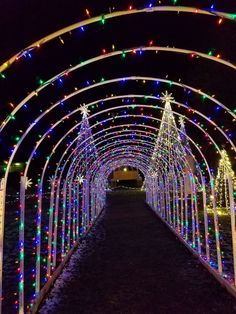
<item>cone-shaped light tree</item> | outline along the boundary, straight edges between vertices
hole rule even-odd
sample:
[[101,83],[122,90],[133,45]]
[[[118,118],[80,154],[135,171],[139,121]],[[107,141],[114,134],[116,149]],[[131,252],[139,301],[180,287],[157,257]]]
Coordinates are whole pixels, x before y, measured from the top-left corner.
[[217,207],[223,209],[221,208],[229,209],[230,206],[229,201],[229,187],[228,180],[230,176],[231,181],[232,179],[234,194],[236,190],[236,180],[234,172],[228,155],[226,151],[227,150],[222,150],[221,153],[221,160],[220,158],[217,174],[215,185],[216,185],[217,203]]

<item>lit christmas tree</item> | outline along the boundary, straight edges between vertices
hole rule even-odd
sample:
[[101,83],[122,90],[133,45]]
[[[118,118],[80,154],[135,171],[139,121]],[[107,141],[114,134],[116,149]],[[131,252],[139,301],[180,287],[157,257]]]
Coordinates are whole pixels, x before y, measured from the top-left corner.
[[79,135],[77,142],[77,147],[75,151],[76,155],[79,150],[83,149],[83,154],[79,157],[81,157],[80,163],[82,164],[80,165],[81,169],[87,169],[88,159],[89,156],[94,159],[97,157],[97,154],[95,146],[93,144],[94,138],[93,138],[89,122],[88,117],[90,111],[86,105],[84,105],[80,107],[80,109],[82,116],[82,120]]
[[[185,150],[181,143],[181,139],[175,120],[171,107],[171,102],[175,100],[171,95],[166,92],[162,94],[161,101],[165,104],[164,111],[162,118],[160,127],[156,143],[154,149],[152,157],[152,162],[151,169],[163,168],[167,170],[166,167],[169,167],[169,172],[171,167],[175,165],[177,161],[178,162],[182,163],[180,156],[185,156],[186,154]],[[164,159],[169,162],[163,164]]]
[[184,118],[182,117],[179,118],[180,130],[180,134],[181,142],[183,146],[186,153],[187,166],[185,170],[186,171],[190,170],[191,168],[191,171],[194,175],[196,186],[197,184],[197,189],[198,191],[202,191],[201,179],[200,179],[198,170],[196,173],[196,168],[200,169],[200,166],[195,162],[190,144],[188,138],[186,131]]
[[235,193],[236,189],[236,180],[234,172],[232,168],[232,166],[227,153],[225,150],[221,150],[221,158],[219,162],[218,170],[216,179],[215,184],[217,200],[216,206],[221,209],[223,208],[228,210],[230,206],[229,201],[229,190],[228,177],[230,177],[232,181],[233,185],[233,189]]
[[79,161],[80,166],[77,170],[79,175],[77,175],[79,186],[80,184],[80,189],[83,195],[82,200],[82,215],[81,219],[80,236],[86,231],[86,227],[89,223],[90,219],[90,208],[89,204],[90,186],[90,175],[88,172],[88,165],[93,163],[96,159],[98,157],[96,148],[94,144],[93,145],[94,140],[89,122],[88,117],[90,111],[86,105],[82,105],[80,109],[82,116],[82,120],[79,135],[77,142],[77,147],[75,151],[75,156],[82,150],[79,157],[80,163]]
[[189,143],[186,131],[185,124],[183,117],[182,116],[179,118],[180,130],[180,136],[182,144],[183,145],[187,155],[192,155],[192,151]]

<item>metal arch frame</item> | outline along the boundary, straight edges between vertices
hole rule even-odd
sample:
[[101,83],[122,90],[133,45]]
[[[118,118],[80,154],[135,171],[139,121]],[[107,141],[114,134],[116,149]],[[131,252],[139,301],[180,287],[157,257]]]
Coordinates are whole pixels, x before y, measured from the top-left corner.
[[[60,105],[60,104],[65,102],[71,98],[89,90],[98,87],[117,82],[123,82],[135,80],[146,81],[160,82],[180,87],[184,89],[188,89],[210,100],[226,111],[228,113],[234,118],[236,118],[236,114],[233,112],[223,104],[216,99],[201,91],[191,86],[185,84],[170,80],[159,78],[150,77],[142,76],[131,76],[129,77],[125,77],[113,79],[108,80],[97,83],[94,84],[73,92],[66,96],[66,98],[63,98],[56,102],[43,113],[38,116],[32,124],[33,128],[45,114],[48,113],[55,108]],[[13,110],[10,115],[14,115],[20,108],[22,108],[26,102],[25,100],[18,105],[20,106],[17,110],[17,111]],[[7,122],[4,122],[4,127]]]
[[[194,109],[194,111],[195,111],[195,110]],[[33,124],[34,124],[34,123],[33,122]]]
[[[31,93],[25,98],[13,109],[11,113],[2,123],[0,127],[0,133],[6,125],[23,105],[27,102],[33,97],[38,95],[39,92],[59,78],[66,74],[83,67],[83,66],[115,56],[123,54],[124,50],[121,51],[118,51],[109,53],[105,55],[100,55],[91,59],[89,59],[81,64],[79,64],[71,68],[69,68],[58,74],[50,79],[37,89]],[[229,62],[209,55],[204,53],[178,48],[174,48],[154,46],[149,47],[143,46],[145,47],[132,48],[126,49],[124,53],[129,53],[135,51],[161,51],[177,53],[182,54],[194,54],[203,58],[203,59],[207,59],[224,65],[235,70],[236,70],[236,66]],[[236,115],[233,113],[231,113],[234,118],[236,118]],[[65,96],[64,101],[68,98]]]
[[[47,110],[47,111],[39,116],[30,126],[27,130],[26,132],[29,132],[40,119],[50,111],[51,110]],[[187,106],[183,106],[186,108],[193,110],[193,111],[198,113],[198,111],[190,108]],[[149,96],[148,98],[155,99],[155,100],[159,98],[153,96]],[[217,127],[218,130],[221,130],[217,125],[213,123],[214,127]],[[102,100],[97,100],[99,101],[92,102],[91,105],[92,105]],[[138,95],[130,95],[130,97],[138,97]],[[110,97],[105,100],[107,101],[111,99],[115,97]],[[144,97],[147,95],[139,95],[139,97]],[[227,140],[230,140],[228,137]],[[126,97],[128,97],[127,94]],[[60,103],[59,101],[58,105]]]
[[[91,168],[90,172],[93,173],[93,171],[97,171],[94,174],[94,176],[92,175],[91,181],[95,180],[96,173],[98,175],[99,175],[99,168],[102,168],[107,166],[107,163],[115,161],[124,160],[126,160],[127,156],[123,156],[123,153],[128,146],[123,146],[125,147],[115,147],[111,152],[114,156],[111,157],[110,154],[106,153],[103,154],[100,159],[101,159],[101,164]],[[133,158],[136,158],[136,154],[132,154],[134,153],[131,151],[131,155],[133,155]],[[163,170],[161,169],[158,170],[164,174],[165,173],[161,171]],[[146,158],[145,157],[144,162],[146,159],[146,161],[150,159]],[[164,160],[164,163],[167,164],[167,161]],[[142,158],[144,157],[141,154]],[[120,152],[120,156],[119,154]],[[144,156],[146,157],[146,155]]]
[[[100,166],[100,170],[101,169],[105,167],[105,169],[103,169],[103,173],[106,172],[105,174],[105,178],[107,178],[110,172],[113,169],[122,165],[126,165],[131,164],[134,166],[135,162],[131,163],[127,162],[127,160],[123,155],[121,159],[118,159],[115,155],[114,160],[114,161],[107,158],[107,160],[104,165]],[[198,241],[200,245],[200,234],[198,234]],[[99,174],[97,170],[95,176],[99,176]],[[136,168],[140,168],[138,164],[136,164]],[[108,165],[112,164],[112,167],[108,167]],[[181,215],[182,221],[183,222],[183,215]],[[180,169],[176,172],[181,172],[181,169]],[[160,170],[161,173],[162,171],[162,169],[158,169]],[[164,176],[164,173],[161,175],[162,178],[162,175]],[[148,166],[147,168],[147,173],[148,171]],[[115,163],[114,167],[113,164],[113,163]],[[179,222],[176,223],[179,225]],[[181,223],[182,226],[184,224],[182,223]],[[97,179],[93,179],[94,181]],[[147,187],[147,183],[146,181],[146,185]],[[158,177],[160,177],[160,176],[159,174]],[[146,178],[146,173],[145,176]],[[181,209],[182,211],[182,206]],[[101,173],[101,170],[100,171]],[[103,175],[104,177],[104,174]],[[178,177],[178,174],[177,175]],[[183,231],[183,228],[182,229]],[[198,229],[199,231],[199,228]]]
[[[90,169],[90,172],[96,174],[98,170],[96,167],[96,165]],[[180,156],[180,159],[183,160],[183,165],[186,165],[187,163],[187,159],[186,161],[185,156]],[[110,143],[105,146],[108,148],[110,148],[112,146],[118,145],[115,143]],[[147,145],[154,148],[150,142],[150,144],[143,142],[143,144]],[[193,155],[191,155],[191,152],[189,152],[192,157],[195,161],[196,162],[197,162],[195,156]],[[167,160],[166,162],[165,162],[165,158],[163,156],[162,158],[163,160],[166,164],[168,164]],[[104,158],[103,157],[106,153],[102,154],[104,155],[100,155],[100,159]],[[75,160],[76,161],[72,161],[72,163],[79,163],[79,161]],[[127,140],[123,140],[120,142],[125,141],[128,143],[130,142]],[[134,144],[135,143],[139,140],[134,140]],[[98,164],[97,167],[99,166],[100,167],[102,165]],[[107,154],[109,158],[109,154],[110,152],[107,153]],[[121,139],[121,137],[123,136],[121,135],[119,135]],[[115,136],[110,139],[117,137]],[[124,136],[126,136],[126,134],[122,135]],[[152,150],[149,152],[153,152],[153,150]],[[100,149],[103,150],[103,148]],[[199,168],[198,169],[200,172]],[[68,171],[70,171],[69,169]],[[206,162],[207,164],[207,161]]]
[[209,10],[200,9],[192,7],[172,6],[154,6],[149,8],[127,10],[123,11],[119,11],[106,14],[85,20],[71,25],[61,29],[31,44],[0,65],[0,73],[4,71],[24,54],[30,51],[40,47],[44,44],[64,34],[72,31],[80,27],[86,26],[98,22],[102,19],[107,20],[112,18],[119,17],[127,15],[144,13],[163,12],[174,12],[191,13],[211,16],[214,17],[219,17],[230,20],[234,21],[236,17],[235,14],[231,14],[214,10],[209,9]]
[[[57,173],[59,168],[62,167],[61,164],[65,155],[67,154],[67,152],[76,141],[77,139],[76,137],[71,143],[69,147],[67,147],[59,161],[55,171],[55,173],[54,177],[57,177]],[[65,164],[66,162],[67,164],[71,157],[72,156],[74,155],[74,151],[72,151],[69,157],[65,160],[64,159]],[[147,131],[138,130],[134,130],[137,132],[138,131],[141,133],[147,134]],[[106,129],[98,132],[95,134],[98,134],[108,130],[110,130],[110,128],[108,128]],[[122,126],[130,126],[130,124],[125,124]],[[128,130],[123,130],[123,132],[128,132]],[[152,133],[148,133],[150,137],[151,134]],[[94,143],[98,140],[94,140],[94,142],[92,143]],[[136,126],[134,123],[132,126]],[[77,152],[80,153],[82,153],[82,151]],[[143,127],[145,126],[140,125]],[[115,133],[117,132],[112,132]],[[44,167],[45,169],[45,166]]]
[[[10,166],[10,163],[7,165]],[[216,126],[215,123],[214,126]],[[136,94],[136,96],[137,96],[137,95]],[[196,111],[195,110],[195,112],[196,112]],[[218,126],[217,127],[218,129]],[[228,138],[227,137],[227,139],[228,139]],[[18,142],[18,144],[19,144],[19,143]],[[12,157],[13,157],[13,156],[12,155]]]
[[151,119],[153,120],[153,116]]
[[[59,176],[58,182],[62,181],[61,180],[61,177],[62,173],[64,170],[63,171],[64,167],[63,166],[60,172],[60,178]],[[56,176],[57,170],[54,176],[55,178]],[[54,248],[54,253],[56,249],[57,248]],[[54,244],[56,240],[54,238]],[[68,159],[65,161],[68,162]],[[60,167],[59,164],[58,166]],[[84,147],[84,149],[85,149],[85,148]]]
[[153,117],[152,118],[153,120]]
[[[223,135],[230,143],[232,147],[236,150],[235,146],[225,133],[214,122],[205,116],[201,113],[197,111],[194,112],[201,115],[200,116],[204,118],[211,124],[220,131]],[[182,115],[174,111],[172,111],[174,115],[181,116],[189,122],[198,127],[212,142],[213,143],[215,143],[212,137],[200,126],[198,124]],[[6,179],[8,174],[11,163],[18,148],[21,144],[27,133],[24,133],[15,148],[8,163],[7,169],[6,172]],[[135,105],[137,107],[155,108],[156,109],[163,110],[163,108],[158,106],[143,105],[139,105],[135,104]],[[114,109],[113,107],[101,111],[91,116],[90,115],[90,119],[98,115],[109,111]],[[64,116],[63,118],[51,127],[50,130],[45,133],[47,135],[62,121],[66,118]],[[134,105],[133,103],[132,105],[120,106],[115,107],[115,109],[120,109],[130,107]],[[79,109],[77,109],[70,113],[71,114],[66,115],[66,117],[70,116],[79,111]],[[187,106],[177,102],[174,103],[178,105],[188,109],[189,109]],[[80,125],[80,123],[79,122],[76,126],[71,129],[70,130],[70,131],[66,133],[68,134]],[[42,137],[37,143],[37,148],[42,141]],[[155,117],[149,117],[150,119],[158,121]],[[132,97],[136,97],[136,99],[138,95],[132,95]],[[112,97],[112,99],[118,99],[116,97]],[[140,95],[140,97],[144,97],[144,95]],[[125,97],[123,96],[119,96],[119,98]],[[26,132],[31,129],[29,127]],[[154,100],[157,97],[153,97]],[[89,103],[88,107],[91,105]],[[219,148],[218,151],[220,152]],[[133,115],[128,115],[131,116]],[[27,166],[28,168],[28,163]]]
[[[127,136],[127,134],[122,134],[127,132],[125,131],[125,129],[123,132],[120,132],[120,135],[115,135],[110,138],[108,138],[108,141],[118,137],[122,138],[123,136]],[[73,164],[79,164],[80,162],[80,158],[78,161],[76,157],[71,163],[70,161],[70,168],[67,172],[71,172],[71,170],[70,169],[73,168]],[[108,144],[102,147],[101,146],[100,150],[103,151],[105,146],[105,148],[109,148],[112,146],[117,144],[115,143],[108,143]],[[132,141],[130,140],[123,140],[128,142],[135,143],[139,140],[135,139],[132,139]],[[73,154],[74,156],[75,152],[73,151],[66,161],[67,163],[68,161]],[[152,144],[150,143],[143,142],[143,144],[147,145],[151,147],[152,147]],[[85,148],[84,149],[78,152],[76,152],[77,155],[80,156]],[[92,168],[90,171],[92,173],[96,173],[97,171],[97,170]],[[99,145],[106,140],[102,140],[97,144]],[[117,132],[113,132],[109,134],[107,135],[110,135],[117,134],[115,133]],[[195,156],[193,154],[192,156],[197,163]],[[142,137],[147,137],[146,135],[142,135]],[[146,130],[145,132],[144,130],[143,133],[147,134]],[[103,154],[102,156],[101,154],[99,158],[102,158]],[[60,163],[59,161],[58,167],[60,167]],[[94,144],[96,140],[91,143]],[[133,132],[133,130],[129,130],[129,131]],[[151,135],[153,133],[147,133]],[[137,133],[136,133],[136,135],[140,135]],[[196,148],[200,151],[198,147]],[[184,160],[184,157],[181,158]],[[158,130],[158,128],[155,129]],[[140,129],[139,132],[141,132]],[[109,154],[109,153],[110,152],[106,153]],[[190,152],[189,152],[190,154],[192,153]],[[99,154],[99,149],[98,151]],[[128,130],[126,131],[128,132]],[[135,131],[137,132],[137,130]],[[72,142],[71,144],[73,144]],[[69,150],[69,147],[68,148]],[[206,162],[207,164],[207,161]],[[56,178],[56,175],[55,176]]]
[[[90,119],[100,114],[107,112],[114,109],[119,109],[133,107],[131,106],[150,108],[156,109],[163,110],[163,108],[158,106],[153,106],[144,104],[140,105],[136,104],[135,104],[130,105],[113,107],[100,111],[97,113],[89,117],[89,119]],[[236,152],[236,148],[232,141],[222,129],[214,122],[203,114],[197,110],[193,109],[193,111],[203,118],[208,122],[214,126],[227,140],[231,145]],[[10,158],[6,169],[5,178],[7,178],[11,163],[12,163],[13,159],[18,148],[21,144],[24,139],[28,134],[32,128],[32,123],[31,125],[23,134],[14,149],[13,153],[12,153]],[[138,95],[134,94],[132,95],[122,95],[111,97],[101,100],[101,99],[88,104],[87,105],[88,108],[93,105],[101,101],[107,101],[116,99],[127,98],[142,98],[146,96],[144,95]],[[66,115],[60,120],[54,125],[59,125],[62,121],[76,113],[81,109],[78,108]],[[184,119],[193,124],[196,126],[199,125],[193,121],[189,119],[187,119],[185,115],[181,115],[175,111],[172,110],[173,114],[178,116],[182,116]],[[174,101],[173,103],[188,110],[192,108],[190,108],[184,104],[177,102]],[[152,96],[147,97],[154,100],[159,100],[156,96]],[[212,142],[214,142],[211,136],[206,132],[204,133],[210,138]],[[54,128],[55,127],[51,127],[47,134],[51,132]],[[151,117],[151,119],[155,120],[155,117]],[[76,127],[77,127],[81,124],[77,124]],[[41,142],[41,138],[38,142],[39,143]]]
[[[109,97],[104,100],[98,100],[89,104],[88,105],[88,106],[93,105],[101,101],[107,101],[113,99],[121,98],[123,96],[117,96],[115,97]],[[41,114],[34,122],[27,130],[26,132],[29,132],[33,127],[44,115],[44,114]],[[215,127],[221,132],[222,132],[222,130],[213,122],[209,119],[207,117],[208,122],[213,123],[214,127]],[[196,112],[202,116],[202,114],[198,111],[194,109],[192,109],[185,105],[181,105],[184,107],[192,110],[196,113]],[[128,95],[131,97],[146,97],[146,95]],[[154,99],[158,99],[158,98],[154,96],[150,96],[147,98]],[[226,136],[228,141],[232,144],[232,141]],[[175,104],[180,105],[180,103],[174,102]],[[46,114],[51,110],[47,110],[45,114]],[[58,105],[60,102],[56,104]],[[53,105],[51,108],[54,107]],[[123,97],[125,97],[124,95]],[[145,106],[144,104],[143,106]],[[127,95],[126,96],[127,98]],[[222,133],[223,134],[224,132]],[[23,139],[23,136],[22,137]]]
[[[96,174],[98,171],[98,167],[99,167],[103,166],[101,164],[103,158],[105,157],[109,158],[110,156],[114,151],[115,150],[108,150],[108,152],[102,153],[100,154],[98,159],[98,163],[95,164],[91,166],[92,167],[87,170],[92,174]],[[128,140],[121,140],[119,143],[125,142],[133,145],[133,144],[137,145],[135,144],[139,141],[135,140],[132,140],[132,142]],[[110,143],[104,146],[106,149],[110,149],[113,146],[120,145],[117,143]],[[73,166],[74,163],[77,168],[77,163],[78,165],[80,161],[77,161],[76,159],[70,163],[72,164],[71,165],[69,170],[68,171],[69,174],[72,171],[70,170]],[[187,159],[186,161],[185,156],[180,156],[180,160],[183,160],[183,165],[186,165],[187,163]],[[154,146],[150,144],[143,142],[143,146],[145,143],[145,145],[150,146],[150,152],[151,154],[153,151],[151,148],[154,148]],[[168,163],[164,157],[162,157],[163,162],[167,164],[169,164]],[[192,155],[195,161],[196,161],[195,157]],[[76,167],[73,171],[74,172],[76,171]],[[122,147],[123,149],[123,146],[119,147],[118,148],[118,149]],[[115,138],[115,136],[111,138],[111,139]],[[103,150],[103,148],[100,148],[100,150]],[[149,160],[151,156],[150,155],[148,160]],[[73,177],[72,175],[72,179],[73,181]],[[99,154],[99,149],[98,152]]]
[[[36,148],[38,147],[40,143],[41,143],[48,133],[46,132],[44,136],[37,142]],[[119,117],[121,117],[130,116],[143,118],[143,116],[141,115],[123,115]],[[199,128],[205,135],[206,133],[204,129],[203,129],[197,124],[193,122],[193,124]],[[76,128],[77,128],[77,125],[76,125],[67,132],[66,136]],[[153,117],[148,117],[153,120],[159,121],[161,120]],[[53,149],[53,154],[58,145],[56,145]],[[106,121],[112,120],[114,118],[108,118],[110,119],[106,119]],[[31,155],[33,156],[36,150],[34,150]],[[62,137],[64,138],[61,138],[60,142],[62,142],[62,140],[66,137]],[[215,143],[212,137],[211,139],[214,144],[216,144]],[[72,144],[70,145],[72,145],[77,138],[72,142]],[[29,162],[27,164],[29,167]],[[217,151],[220,153],[220,150]],[[103,130],[99,132],[103,132]],[[95,126],[90,127],[92,128]],[[129,125],[128,123],[127,125]],[[29,159],[28,161],[30,161]]]
[[111,119],[112,119],[112,118],[111,117]]
[[[93,167],[90,169],[90,173],[94,174],[94,176],[98,173],[98,169],[103,167],[104,162],[103,159],[105,159],[105,165],[107,161],[108,163],[110,159],[110,155],[115,153],[116,156],[115,157],[116,159],[117,153],[118,150],[119,152],[120,148],[121,147],[116,148],[116,147],[111,151],[110,151],[103,153],[104,154],[100,156],[101,161],[99,161],[99,163],[91,166]],[[177,172],[183,172],[183,167],[184,166],[186,166],[187,162],[183,156],[180,156],[180,160],[182,159],[183,161],[183,166],[180,164],[179,163],[179,168],[181,169],[175,168],[179,171]],[[107,145],[109,149],[112,146],[116,146],[116,144]],[[163,158],[162,156],[164,163],[168,164],[168,161]],[[163,169],[159,169],[156,171],[161,171],[161,173]],[[122,160],[124,158],[126,158],[122,156]],[[71,180],[73,180],[73,175],[72,178]],[[189,166],[188,164],[187,166]],[[93,180],[92,178],[91,180]],[[74,171],[75,173],[75,170]]]
[[[110,169],[119,167],[125,164],[127,166],[131,166],[135,167],[140,170],[143,174],[144,176],[147,169],[145,170],[146,165],[147,167],[147,163],[144,163],[140,160],[135,160],[132,158],[124,158],[122,159],[113,161],[113,162],[110,161],[111,166]],[[94,195],[92,192],[91,199],[91,219],[96,218],[97,213],[97,209],[96,202],[94,199]],[[95,183],[95,187],[101,177],[103,177],[103,181],[106,182],[106,178],[107,178],[109,174],[103,172],[103,175],[102,173],[93,180],[93,186]],[[95,205],[95,206],[92,205],[96,204]],[[105,186],[106,188],[106,183]],[[94,210],[94,214],[93,212]]]
[[[198,233],[197,240],[198,238],[198,249],[199,255],[201,252],[200,242],[200,238],[199,227],[198,218],[195,219],[197,219],[196,224],[197,229]],[[206,252],[207,258],[206,257],[207,261],[209,257],[209,252],[207,242],[206,243]],[[112,162],[112,159],[108,157],[110,156],[108,155],[105,165],[107,165],[107,163]],[[126,159],[122,154],[122,149],[121,151],[121,160],[125,160]],[[181,169],[179,169],[177,174],[178,178],[180,178],[179,174],[181,171]],[[99,172],[97,171],[99,170],[93,170],[90,172],[95,173]],[[193,231],[194,238],[193,243],[195,243],[195,234]],[[206,238],[208,241],[208,237],[206,231],[205,234]],[[117,152],[116,155],[114,157],[115,160],[117,160]],[[178,227],[179,229],[179,222],[177,222]],[[186,234],[188,234],[188,231],[186,231]],[[119,148],[116,150],[120,150]],[[195,183],[193,183],[194,185],[195,187]],[[187,242],[187,238],[186,236],[186,240]],[[193,175],[191,174],[190,174],[191,176]],[[183,223],[180,224],[183,225]],[[135,159],[135,154],[134,157]],[[103,167],[102,165],[101,168]],[[182,220],[183,222],[183,217]],[[208,233],[208,228],[207,231]],[[98,165],[97,167],[99,167]],[[163,174],[164,176],[164,173]],[[197,215],[197,212],[196,213]]]
[[[62,167],[60,166],[61,162],[59,162],[58,167],[58,168]],[[71,156],[75,153],[73,151],[70,156]],[[70,157],[66,160],[67,163]],[[63,169],[62,168],[61,173],[63,172],[64,166]],[[54,176],[56,177],[57,170]],[[145,134],[148,132],[144,132]],[[61,161],[63,158],[62,156]],[[79,153],[80,155],[80,152]]]

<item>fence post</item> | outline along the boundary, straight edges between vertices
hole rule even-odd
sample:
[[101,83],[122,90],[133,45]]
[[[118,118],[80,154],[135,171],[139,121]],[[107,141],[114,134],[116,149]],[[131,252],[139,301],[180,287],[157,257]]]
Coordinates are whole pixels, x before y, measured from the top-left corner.
[[229,173],[227,175],[228,179],[229,195],[230,210],[231,218],[231,224],[232,242],[233,256],[234,274],[234,284],[236,287],[236,239],[235,220],[235,209],[233,189],[232,179]]
[[2,282],[3,264],[3,249],[4,231],[4,227],[5,209],[6,189],[5,184],[5,180],[6,179],[2,178],[0,180],[0,314],[2,313]]
[[21,176],[20,181],[20,215],[19,236],[19,250],[20,248],[19,259],[20,268],[19,277],[19,314],[24,314],[24,233],[25,213],[25,191],[26,187],[27,177]]

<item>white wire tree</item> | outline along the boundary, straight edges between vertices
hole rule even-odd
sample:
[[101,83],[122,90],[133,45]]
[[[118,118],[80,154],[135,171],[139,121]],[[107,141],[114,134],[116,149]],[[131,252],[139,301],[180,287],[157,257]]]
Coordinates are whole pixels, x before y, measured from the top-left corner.
[[[174,100],[171,93],[165,92],[160,99],[164,105],[163,113],[159,130],[156,142],[151,159],[149,171],[149,182],[145,185],[148,189],[147,198],[151,200],[150,206],[160,212],[161,217],[165,219],[179,233],[188,241],[192,241],[192,247],[197,249],[200,254],[201,251],[198,214],[197,195],[197,181],[195,175],[195,162],[187,136],[183,120],[180,120],[180,127],[177,126],[171,104]],[[155,196],[157,190],[159,197]]]
[[215,183],[217,200],[216,201],[217,208],[222,209],[229,209],[230,207],[230,203],[229,196],[230,194],[228,181],[229,177],[231,178],[234,192],[236,191],[236,180],[234,172],[228,155],[225,149],[224,148],[221,152],[221,158],[219,162],[217,174]]
[[[170,172],[172,170],[170,168],[176,163],[177,158],[182,155],[182,156],[186,156],[185,150],[181,142],[180,134],[179,133],[171,107],[171,104],[174,100],[171,93],[170,95],[167,91],[164,93],[162,93],[162,97],[160,97],[161,101],[165,104],[162,118],[158,135],[156,143],[154,149],[152,157],[151,168],[156,170],[163,167]],[[164,159],[167,163],[163,164]]]
[[81,233],[85,232],[86,227],[90,220],[90,212],[89,214],[90,208],[89,202],[90,184],[90,176],[88,172],[88,166],[91,162],[95,161],[97,157],[97,153],[96,148],[94,144],[94,140],[88,118],[90,111],[86,105],[82,105],[80,109],[82,116],[82,120],[79,135],[77,142],[77,147],[74,154],[78,154],[78,151],[82,149],[82,153],[80,157],[80,165],[78,169],[78,174],[77,176],[78,180],[78,184],[81,186],[83,195],[82,200],[82,206],[83,210],[82,215],[82,220]]

